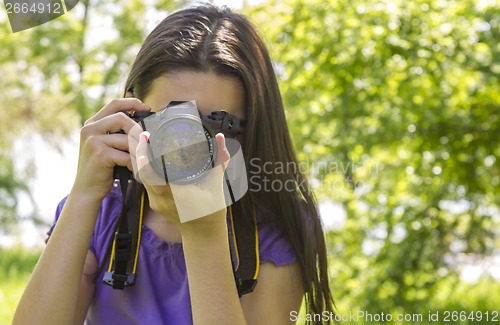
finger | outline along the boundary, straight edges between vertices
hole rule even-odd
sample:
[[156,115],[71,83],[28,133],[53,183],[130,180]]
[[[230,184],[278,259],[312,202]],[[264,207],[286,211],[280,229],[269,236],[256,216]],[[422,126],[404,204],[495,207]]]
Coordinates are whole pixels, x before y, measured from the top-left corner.
[[96,121],[88,123],[83,127],[82,131],[86,134],[93,135],[98,134],[117,133],[123,131],[127,134],[137,123],[133,119],[122,113],[114,113],[114,114],[106,116]]
[[138,167],[142,169],[142,168],[147,166],[149,163],[147,155],[147,147],[150,134],[146,131],[142,131],[140,135],[138,145],[137,143],[136,152],[136,156],[139,162],[138,163]]
[[129,152],[128,154],[128,142],[126,134],[101,134],[92,136],[86,139],[85,146],[92,147],[94,152],[99,156],[99,158],[106,162],[105,165],[108,167],[114,167],[115,165],[126,166],[132,169],[132,165]]
[[134,169],[130,170],[132,171],[135,178],[141,183],[142,183],[139,178],[138,173],[138,168],[136,154],[138,143],[134,138],[129,137],[128,139],[129,147],[129,152],[131,157],[132,167]]
[[162,186],[166,185],[166,180],[165,175],[158,175],[152,167],[149,160],[148,151],[147,147],[150,134],[146,131],[141,133],[139,138],[139,142],[136,149],[136,153],[135,157],[138,171],[137,172],[138,177],[143,184],[151,186]]
[[101,141],[108,146],[113,148],[116,149],[124,151],[128,153],[129,148],[129,144],[127,136],[128,135],[116,133],[114,134],[105,134],[95,136],[97,137],[103,140]]
[[226,167],[230,159],[230,154],[226,146],[226,140],[224,134],[220,133],[219,132],[216,136],[217,146],[218,150],[217,155],[217,165],[223,164]]
[[106,155],[107,155],[108,167],[123,166],[127,167],[130,170],[132,170],[132,165],[130,155],[129,153],[121,150],[112,148],[111,150],[107,150]]
[[147,112],[151,110],[151,108],[140,100],[136,98],[117,98],[112,100],[106,105],[96,114],[88,120],[85,124],[91,123],[99,120],[107,116],[115,113],[121,110],[130,111],[128,112],[137,111],[145,111]]
[[139,140],[140,136],[143,131],[142,127],[138,124],[135,124],[127,133],[128,137],[129,147],[129,152],[135,157],[137,149],[137,145],[139,144]]

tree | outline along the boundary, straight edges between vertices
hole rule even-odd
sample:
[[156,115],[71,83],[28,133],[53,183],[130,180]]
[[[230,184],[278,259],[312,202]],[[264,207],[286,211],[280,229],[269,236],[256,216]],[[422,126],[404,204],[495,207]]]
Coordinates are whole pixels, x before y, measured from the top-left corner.
[[464,254],[489,255],[499,248],[500,204],[500,173],[498,162],[500,155],[500,46],[500,7],[482,1],[406,1],[398,0],[369,2],[358,0],[320,1],[285,0],[275,1],[246,9],[270,44],[279,76],[290,127],[301,160],[309,165],[309,172],[320,198],[340,202],[348,215],[342,228],[331,231],[332,276],[335,293],[344,306],[356,306],[372,312],[422,311],[441,279],[456,271],[445,260]]
[[[32,178],[32,169],[28,169],[21,175],[15,174],[12,144],[21,135],[26,136],[32,133],[39,133],[57,146],[57,139],[68,135],[70,131],[83,123],[113,97],[121,97],[122,91],[123,79],[150,26],[150,20],[152,16],[160,18],[161,14],[183,5],[185,1],[171,0],[160,0],[156,1],[136,0],[93,1],[83,0],[70,12],[50,22],[28,30],[13,34],[11,30],[6,16],[0,16],[0,73],[0,85],[2,92],[1,110],[6,116],[0,120],[0,151],[1,155],[0,190],[0,224],[11,223],[17,219],[16,212],[19,190],[29,194],[29,182]],[[38,219],[35,211],[31,218]],[[151,13],[145,16],[148,9]]]

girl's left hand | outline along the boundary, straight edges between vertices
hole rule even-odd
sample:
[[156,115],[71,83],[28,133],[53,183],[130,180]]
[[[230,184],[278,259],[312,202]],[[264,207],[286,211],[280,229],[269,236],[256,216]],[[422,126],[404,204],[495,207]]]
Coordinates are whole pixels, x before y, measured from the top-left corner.
[[130,152],[136,154],[131,157],[134,164],[134,168],[137,172],[136,176],[144,185],[148,193],[150,207],[169,221],[177,226],[181,232],[190,230],[198,231],[221,222],[226,222],[226,201],[224,197],[224,171],[230,159],[230,155],[226,147],[224,135],[220,133],[216,135],[217,147],[217,164],[210,170],[197,183],[181,185],[171,183],[167,184],[162,176],[157,174],[150,165],[147,151],[149,132],[145,131],[140,134],[138,143],[130,140],[131,145]]

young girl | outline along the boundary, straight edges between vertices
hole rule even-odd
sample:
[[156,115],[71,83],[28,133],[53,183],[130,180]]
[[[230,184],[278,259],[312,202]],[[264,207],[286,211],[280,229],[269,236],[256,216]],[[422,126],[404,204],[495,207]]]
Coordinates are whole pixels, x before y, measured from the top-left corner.
[[[325,241],[316,205],[305,178],[297,167],[297,161],[287,127],[283,106],[272,64],[265,46],[252,25],[242,16],[225,9],[204,5],[176,12],[161,22],[145,41],[132,67],[125,87],[124,98],[112,100],[85,124],[81,131],[80,155],[76,179],[69,195],[58,206],[55,223],[49,232],[50,238],[21,299],[14,318],[14,324],[132,324],[289,324],[299,311],[304,297],[307,314],[333,312],[333,301],[329,286]],[[147,145],[148,133],[141,134],[137,150],[130,150],[127,135],[137,123],[119,111],[138,112],[158,112],[171,101],[194,100],[203,116],[218,110],[225,110],[245,123],[236,139],[241,143],[246,164],[249,190],[241,200],[242,220],[250,220],[255,212],[257,222],[260,265],[257,285],[252,292],[239,297],[233,273],[225,208],[198,219],[181,224],[169,186],[144,184],[147,195],[138,261],[136,285],[123,290],[115,290],[101,282],[108,263],[106,251],[121,209],[122,197],[119,188],[113,187],[113,170],[115,166],[127,166],[131,171],[134,163],[147,159],[138,149]],[[208,203],[220,194],[220,188],[209,190],[204,186],[180,185],[185,187],[183,200],[197,204]],[[224,146],[225,138],[219,134],[216,139],[219,146],[219,164],[231,159]]]

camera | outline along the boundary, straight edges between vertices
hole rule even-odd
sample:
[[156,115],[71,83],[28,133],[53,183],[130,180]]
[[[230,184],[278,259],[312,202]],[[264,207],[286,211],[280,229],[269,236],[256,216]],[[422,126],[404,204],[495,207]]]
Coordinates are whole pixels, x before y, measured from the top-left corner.
[[216,133],[223,133],[226,138],[235,139],[241,123],[236,116],[222,110],[213,112],[209,115],[204,115],[198,110],[195,101],[173,101],[160,111],[155,113],[147,112],[136,112],[132,115],[126,114],[139,124],[144,131],[148,131],[150,135],[148,146],[148,157],[151,166],[156,173],[164,178],[167,183],[185,184],[194,183],[205,175],[217,163],[217,143],[215,137]]

